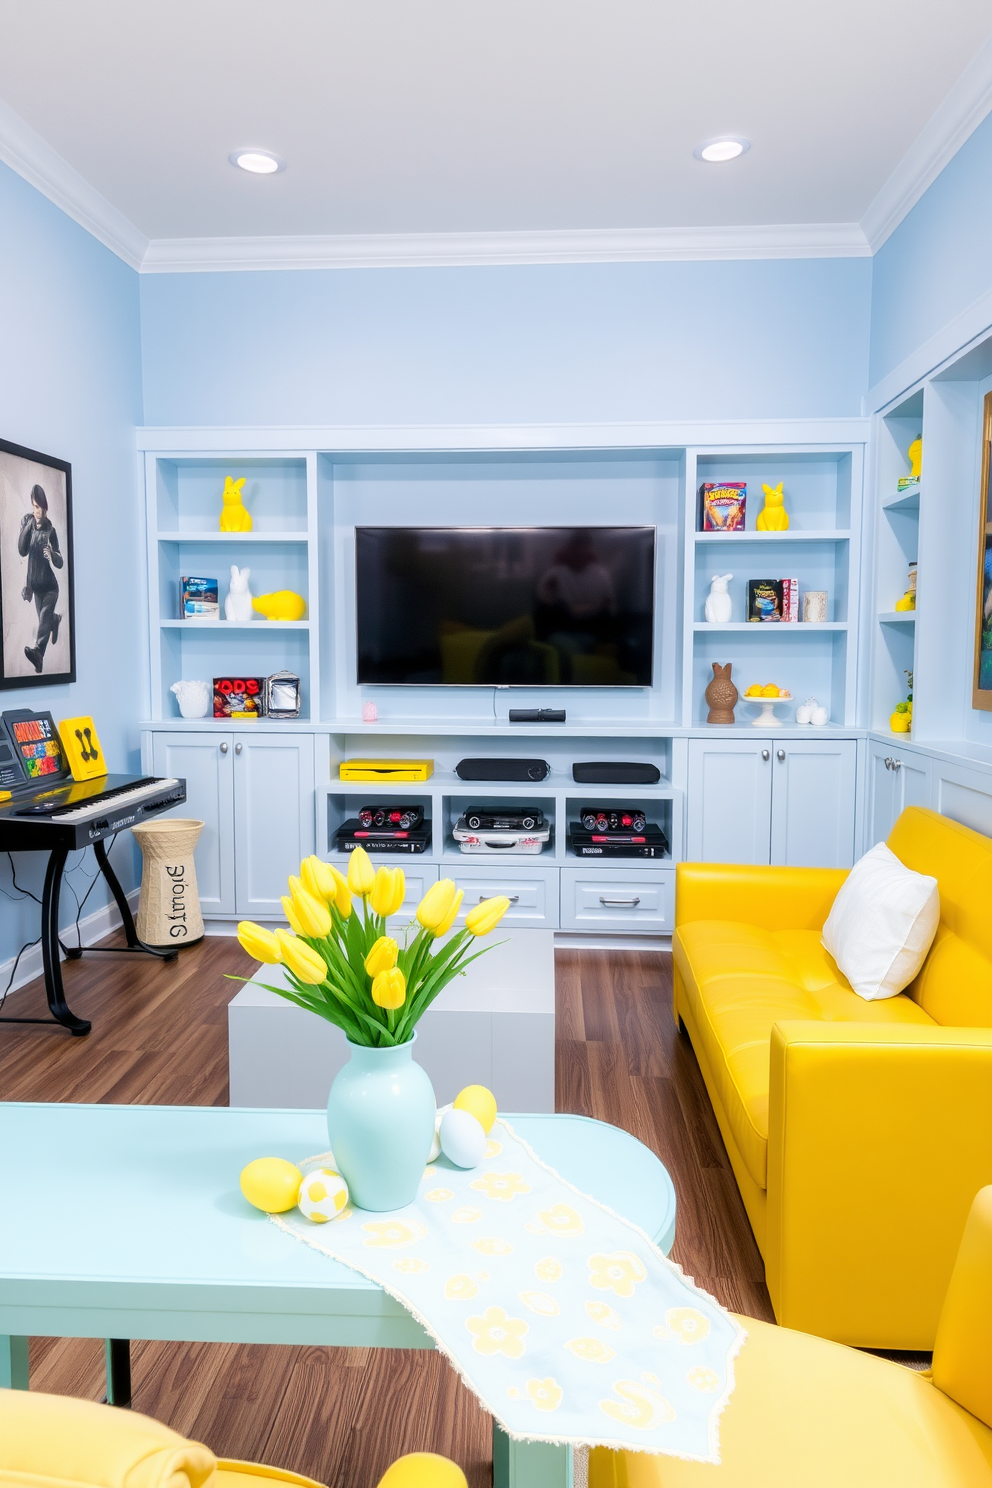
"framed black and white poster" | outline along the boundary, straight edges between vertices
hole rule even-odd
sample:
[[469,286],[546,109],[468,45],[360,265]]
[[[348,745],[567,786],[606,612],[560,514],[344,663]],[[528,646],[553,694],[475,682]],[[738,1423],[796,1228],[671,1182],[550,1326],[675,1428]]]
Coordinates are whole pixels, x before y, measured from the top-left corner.
[[71,505],[71,468],[68,463],[0,439],[0,658],[0,689],[68,683],[75,680],[75,655]]

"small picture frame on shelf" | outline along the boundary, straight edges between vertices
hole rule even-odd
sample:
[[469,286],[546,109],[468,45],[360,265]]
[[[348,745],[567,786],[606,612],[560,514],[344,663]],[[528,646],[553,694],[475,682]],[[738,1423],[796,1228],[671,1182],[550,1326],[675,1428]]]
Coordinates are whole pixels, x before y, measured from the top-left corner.
[[984,400],[982,439],[977,585],[976,583],[976,617],[972,707],[979,710],[992,711],[992,505],[990,501],[990,457],[992,453],[992,393],[987,393]]

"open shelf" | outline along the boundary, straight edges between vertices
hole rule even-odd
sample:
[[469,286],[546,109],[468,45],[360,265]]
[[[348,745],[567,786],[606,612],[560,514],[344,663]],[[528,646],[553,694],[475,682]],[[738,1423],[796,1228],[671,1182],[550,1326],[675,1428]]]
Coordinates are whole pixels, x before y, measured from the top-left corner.
[[882,510],[892,513],[914,513],[918,514],[920,506],[920,487],[918,486],[913,489],[900,492],[894,495],[882,498],[880,503]]
[[842,621],[820,622],[731,622],[723,624],[696,621],[693,625],[694,632],[734,632],[739,633],[762,632],[808,634],[812,632],[837,631],[845,631],[849,628],[847,622]]
[[159,621],[160,627],[187,630],[197,629],[201,630],[258,631],[292,630],[305,631],[311,629],[309,620],[293,621],[269,621],[261,618],[257,621],[241,622],[232,622],[225,619],[214,620],[195,617],[184,619],[164,619]]
[[155,535],[158,543],[193,543],[207,545],[278,543],[308,543],[307,532],[254,531],[242,532],[228,532],[201,530],[177,530],[175,531],[161,531]]
[[910,611],[894,612],[880,612],[877,617],[880,624],[915,624],[916,616],[916,611]]
[[740,531],[730,532],[694,532],[695,542],[702,544],[736,544],[753,543],[762,545],[766,544],[828,541],[837,542],[850,540],[851,534],[849,529],[799,530],[791,529],[781,532]]

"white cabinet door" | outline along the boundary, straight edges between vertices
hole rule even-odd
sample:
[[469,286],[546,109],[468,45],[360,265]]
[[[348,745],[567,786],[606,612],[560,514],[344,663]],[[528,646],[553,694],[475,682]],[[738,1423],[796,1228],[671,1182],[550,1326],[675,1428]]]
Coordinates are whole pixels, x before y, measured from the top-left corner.
[[158,776],[186,778],[187,800],[176,812],[182,816],[201,819],[205,826],[194,851],[200,904],[204,914],[229,915],[235,912],[233,776],[234,744],[232,734],[163,733],[154,734],[152,744],[153,773]]
[[899,813],[897,789],[898,784],[897,773],[892,770],[892,746],[873,742],[870,744],[869,767],[869,827],[867,847],[871,847],[886,840]]
[[687,858],[691,861],[768,864],[769,860],[772,775],[771,758],[772,746],[766,739],[736,738],[690,740],[689,747],[687,803],[688,823]]
[[856,774],[857,746],[854,740],[831,740],[822,736],[815,739],[773,743],[773,778],[771,824],[771,863],[785,866],[850,867],[854,860]]
[[985,835],[992,835],[992,773],[978,769],[934,760],[933,765],[934,776],[932,798],[933,808],[940,813]]
[[315,845],[314,748],[312,735],[239,737],[234,746],[234,829],[237,848],[236,907],[238,915],[282,915],[280,897],[287,893],[287,876],[298,873],[301,859],[312,853]]

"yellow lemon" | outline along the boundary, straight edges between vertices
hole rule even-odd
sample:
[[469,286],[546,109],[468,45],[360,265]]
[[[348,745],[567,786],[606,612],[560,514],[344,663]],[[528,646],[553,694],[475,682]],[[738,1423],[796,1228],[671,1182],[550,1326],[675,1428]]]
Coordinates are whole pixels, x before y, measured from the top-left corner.
[[250,1204],[264,1212],[273,1213],[285,1212],[297,1205],[303,1174],[297,1166],[285,1159],[270,1157],[255,1159],[243,1169],[240,1176],[241,1191]]
[[761,696],[768,698],[777,698],[779,695],[779,688],[773,684],[766,684],[761,690]]
[[746,689],[745,694],[746,697],[760,697],[762,694],[762,687],[758,684],[753,684]]
[[454,1108],[467,1111],[477,1119],[487,1135],[491,1130],[497,1116],[497,1102],[491,1091],[480,1085],[471,1085],[461,1090],[453,1102]]

